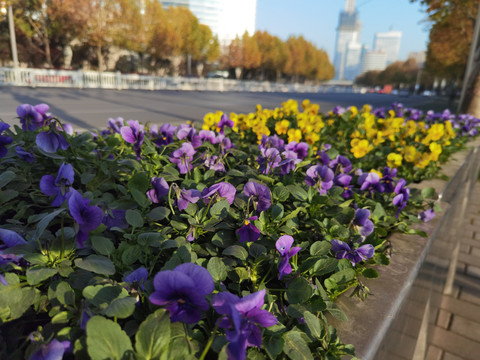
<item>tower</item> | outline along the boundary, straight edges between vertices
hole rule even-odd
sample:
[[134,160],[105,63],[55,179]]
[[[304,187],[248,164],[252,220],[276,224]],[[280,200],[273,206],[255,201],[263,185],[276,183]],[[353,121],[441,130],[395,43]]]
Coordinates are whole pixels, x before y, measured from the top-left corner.
[[340,13],[339,20],[339,24],[337,30],[336,43],[334,60],[335,72],[335,79],[340,80],[354,80],[355,76],[360,72],[361,62],[361,52],[360,50],[362,47],[359,41],[361,29],[361,24],[358,18],[358,13],[355,8],[355,0],[346,0],[345,5],[345,10]]

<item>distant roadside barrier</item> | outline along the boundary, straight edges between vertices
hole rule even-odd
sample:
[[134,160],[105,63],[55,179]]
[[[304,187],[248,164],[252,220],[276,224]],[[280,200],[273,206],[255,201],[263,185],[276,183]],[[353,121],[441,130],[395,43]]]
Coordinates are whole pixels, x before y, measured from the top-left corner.
[[356,92],[356,87],[336,87],[329,85],[314,85],[293,83],[286,84],[263,81],[248,81],[218,78],[163,77],[133,74],[123,74],[119,72],[106,72],[62,70],[55,70],[24,68],[0,68],[0,86],[58,87],[73,88],[96,88],[122,90],[172,90],[195,91],[217,91],[266,92],[292,92],[307,93],[330,92]]

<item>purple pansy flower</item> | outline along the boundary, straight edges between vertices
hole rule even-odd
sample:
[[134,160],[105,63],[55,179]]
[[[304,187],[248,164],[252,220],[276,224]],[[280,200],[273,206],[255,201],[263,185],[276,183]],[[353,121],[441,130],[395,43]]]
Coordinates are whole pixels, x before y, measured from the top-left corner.
[[115,118],[109,118],[107,124],[107,129],[108,129],[110,133],[121,133],[121,127],[125,126],[124,125],[124,120],[122,117],[119,117]]
[[259,171],[263,174],[268,175],[274,168],[278,167],[282,159],[280,153],[277,149],[272,147],[273,148],[263,149],[261,151],[261,155],[256,159],[259,164]]
[[296,153],[298,158],[302,160],[308,155],[308,144],[304,142],[297,143],[296,141],[291,141],[290,143],[285,146],[285,150],[288,151],[293,151]]
[[235,360],[244,360],[246,356],[246,350],[248,346],[254,346],[261,348],[262,336],[260,327],[269,327],[278,323],[276,317],[267,311],[261,309],[264,304],[265,289],[256,292],[248,295],[242,298],[228,292],[221,292],[215,295],[212,303],[215,310],[221,315],[225,315],[221,320],[219,326],[226,330],[226,338],[229,342],[227,349],[228,359]]
[[153,187],[153,189],[147,191],[146,194],[147,198],[153,203],[160,203],[161,198],[169,193],[169,188],[168,184],[164,178],[162,177],[153,177],[151,180],[151,184]]
[[34,106],[27,104],[23,104],[17,107],[17,115],[19,116],[23,131],[31,131],[46,125],[51,116],[46,112],[49,110],[49,106],[45,104],[39,104]]
[[[33,154],[24,150],[21,146],[17,146],[15,149],[15,151],[18,157],[25,161],[30,162],[30,163],[35,161],[35,159]],[[1,148],[0,150],[0,156],[1,154]],[[1,143],[1,139],[0,141]]]
[[378,174],[374,172],[368,172],[370,173],[365,173],[361,174],[358,180],[359,185],[361,185],[360,191],[364,191],[368,190],[372,195],[375,191],[380,193],[384,192],[384,185],[380,182],[380,178]]
[[346,112],[346,109],[338,105],[337,106],[336,105],[332,111],[333,114],[337,115],[341,115]]
[[59,206],[63,203],[66,198],[70,186],[72,186],[74,179],[74,171],[72,165],[68,164],[62,163],[59,170],[56,178],[50,175],[46,175],[41,178],[40,183],[40,188],[43,193],[48,196],[56,196],[53,202],[52,201],[52,206]]
[[85,198],[85,200],[79,192],[71,188],[69,195],[68,203],[69,209],[71,215],[79,226],[79,229],[76,238],[77,243],[80,249],[84,247],[84,243],[88,237],[88,232],[94,230],[102,223],[103,217],[103,211],[97,206],[89,206],[90,199]]
[[343,197],[347,199],[353,196],[353,185],[351,184],[352,176],[344,174],[341,173],[336,176],[334,180],[335,185],[342,187],[344,191],[343,190],[342,197]]
[[357,226],[360,234],[364,237],[368,236],[369,235],[373,232],[374,228],[373,221],[369,220],[370,212],[368,209],[357,209],[355,213],[353,224]]
[[206,168],[220,172],[226,172],[225,167],[221,159],[222,158],[215,155],[205,154],[203,157],[204,160],[204,164]]
[[220,132],[223,133],[225,125],[226,126],[230,128],[233,128],[234,124],[235,123],[224,114],[222,114],[221,119],[217,125],[218,128],[220,128]]
[[259,184],[253,181],[248,181],[245,185],[243,190],[245,195],[248,199],[249,197],[252,201],[255,209],[260,212],[267,210],[271,205],[271,195],[268,187],[264,185]]
[[71,345],[69,341],[65,341],[61,342],[54,338],[49,344],[44,344],[31,356],[29,360],[62,360],[64,355],[65,351],[69,349]]
[[178,130],[176,135],[179,140],[185,139],[189,141],[190,142],[192,147],[195,148],[201,145],[202,143],[202,139],[198,136],[195,128],[190,125],[186,124],[181,124]]
[[390,193],[394,191],[395,187],[395,183],[394,176],[395,178],[397,174],[397,170],[398,169],[394,168],[385,167],[383,171],[383,176],[380,181],[384,186],[384,192]]
[[301,249],[300,247],[292,247],[294,240],[292,236],[288,235],[282,235],[276,242],[276,247],[280,254],[282,258],[278,268],[279,272],[279,281],[284,275],[288,275],[292,272],[292,268],[289,262],[290,258],[297,254]]
[[176,163],[179,169],[180,174],[186,174],[194,168],[191,163],[193,160],[193,156],[196,152],[191,144],[186,142],[182,144],[181,148],[175,150],[170,158],[171,163]]
[[275,135],[268,137],[266,135],[262,135],[262,138],[259,147],[260,150],[264,149],[265,150],[271,148],[275,148],[280,151],[282,148],[284,144],[284,140],[279,137]]
[[339,154],[336,158],[330,161],[329,166],[333,170],[335,174],[344,173],[342,174],[347,174],[351,172],[353,168],[353,167],[350,160],[344,156],[340,155]]
[[211,201],[217,198],[224,198],[228,201],[231,206],[235,198],[236,191],[235,187],[231,184],[226,182],[221,182],[208,187],[210,188],[205,188],[202,192],[202,197],[206,205]]
[[178,209],[182,211],[186,209],[190,203],[195,203],[202,197],[201,192],[195,189],[193,189],[187,190],[176,187],[175,189],[175,193],[177,198],[177,201],[176,201]]
[[144,289],[144,282],[147,280],[148,276],[148,270],[144,267],[139,267],[124,277],[124,281],[133,285],[137,285],[138,284],[143,291]]
[[418,218],[422,221],[424,222],[428,222],[432,220],[435,216],[435,212],[434,210],[430,208],[418,214]]
[[199,132],[199,136],[202,140],[203,141],[208,141],[212,144],[215,144],[216,142],[216,133],[210,130],[202,130]]
[[229,138],[222,134],[218,134],[216,137],[215,142],[219,146],[219,150],[220,154],[225,155],[229,149],[233,148],[234,146]]
[[244,221],[244,224],[240,229],[236,230],[240,237],[240,242],[253,242],[259,239],[260,235],[260,231],[252,222],[258,219],[257,215],[249,218]]
[[373,245],[369,244],[361,245],[358,249],[352,248],[346,243],[339,240],[335,239],[331,241],[332,248],[330,249],[334,252],[337,259],[347,258],[352,264],[354,266],[358,263],[364,260],[367,260],[373,257],[375,250]]
[[160,128],[160,132],[154,131],[152,126],[152,132],[155,136],[156,138],[154,141],[155,144],[160,147],[166,145],[167,145],[173,142],[174,138],[175,131],[177,130],[177,127],[167,123],[163,124]]
[[170,313],[171,322],[181,321],[190,324],[198,322],[201,317],[201,310],[205,311],[209,309],[209,305],[205,297],[214,290],[214,282],[212,277],[208,271],[201,266],[191,263],[185,263],[178,266],[173,270],[160,271],[154,278],[153,283],[155,291],[149,297],[150,302],[157,305],[164,306]]
[[38,148],[48,153],[56,153],[60,149],[65,150],[69,148],[69,145],[63,135],[58,133],[56,129],[52,129],[47,131],[43,131],[37,134],[36,139],[36,144]]
[[396,217],[398,218],[400,211],[404,208],[405,208],[409,199],[410,190],[406,185],[406,180],[402,178],[398,182],[394,190],[395,194],[397,194],[393,199],[393,203],[397,208],[397,212]]
[[120,132],[124,140],[129,143],[132,144],[138,160],[142,159],[141,158],[141,147],[144,141],[144,137],[143,126],[138,123],[140,121],[134,120],[127,121],[128,126],[124,126],[120,128]]
[[333,186],[334,173],[328,166],[324,165],[315,165],[317,166],[312,166],[307,170],[306,174],[305,183],[310,186],[314,187],[319,193],[321,195],[326,195],[328,190]]
[[296,165],[302,161],[298,158],[298,154],[295,152],[291,150],[286,150],[281,153],[283,154],[284,159],[278,164],[281,168],[281,173],[282,175],[286,175],[295,169]]
[[[9,263],[19,264],[22,257],[22,255],[16,255],[12,254],[4,253],[4,250],[18,245],[24,245],[28,243],[19,235],[15,232],[11,230],[3,229],[0,228],[0,239],[3,243],[2,245],[0,242],[0,267]],[[6,279],[0,274],[0,281],[3,285],[8,286]]]
[[6,145],[10,144],[13,140],[11,137],[4,135],[1,134],[2,132],[10,127],[10,125],[6,123],[0,122],[0,158],[5,156],[6,155],[8,151],[6,147]]
[[121,209],[108,209],[110,210],[106,211],[104,216],[102,222],[107,228],[108,229],[115,227],[122,229],[125,229],[129,227],[128,223],[126,220],[126,211]]

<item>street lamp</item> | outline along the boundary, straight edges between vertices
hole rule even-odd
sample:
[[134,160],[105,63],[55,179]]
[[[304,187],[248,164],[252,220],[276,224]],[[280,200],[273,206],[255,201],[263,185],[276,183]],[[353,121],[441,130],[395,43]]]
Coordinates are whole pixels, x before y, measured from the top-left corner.
[[14,68],[18,68],[19,64],[18,63],[18,59],[16,43],[15,31],[13,17],[13,13],[11,4],[9,2],[8,4],[4,1],[2,1],[0,10],[2,14],[8,13],[9,30],[11,47],[13,64],[14,64]]

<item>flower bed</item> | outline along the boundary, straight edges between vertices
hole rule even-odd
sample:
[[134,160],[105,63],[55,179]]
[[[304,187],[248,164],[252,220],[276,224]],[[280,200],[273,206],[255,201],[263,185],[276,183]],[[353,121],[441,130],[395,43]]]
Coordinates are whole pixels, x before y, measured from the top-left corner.
[[0,123],[0,251],[0,318],[3,324],[1,358],[62,358],[178,358],[276,358],[307,359],[315,357],[339,358],[345,355],[355,356],[353,346],[342,343],[325,315],[346,319],[334,300],[346,291],[363,299],[369,294],[364,279],[377,277],[376,265],[388,265],[391,245],[387,237],[393,232],[426,235],[410,225],[435,216],[434,188],[410,189],[406,184],[433,177],[442,161],[477,134],[477,118],[420,112],[394,104],[391,110],[364,108],[335,109],[327,115],[319,114],[317,105],[304,101],[300,112],[296,102],[289,100],[276,110],[258,109],[250,114],[207,113],[201,130],[187,124],[181,126],[142,124],[132,120],[110,119],[107,130],[97,133],[74,134],[70,126],[49,115],[47,105],[20,105],[17,110],[22,128]]

